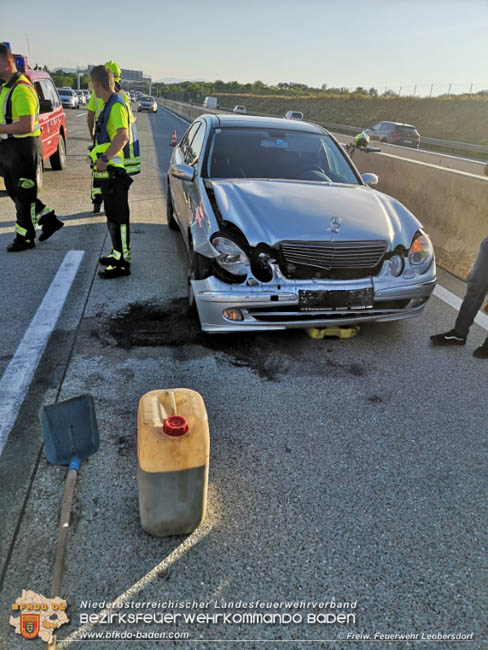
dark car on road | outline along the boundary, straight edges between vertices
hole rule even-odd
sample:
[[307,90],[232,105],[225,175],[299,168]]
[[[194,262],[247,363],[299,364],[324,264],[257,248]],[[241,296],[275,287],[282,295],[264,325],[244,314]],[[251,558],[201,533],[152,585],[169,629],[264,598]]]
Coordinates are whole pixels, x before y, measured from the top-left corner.
[[396,122],[382,121],[363,131],[369,135],[370,139],[392,144],[407,146],[418,148],[420,144],[420,135],[415,126],[409,124]]

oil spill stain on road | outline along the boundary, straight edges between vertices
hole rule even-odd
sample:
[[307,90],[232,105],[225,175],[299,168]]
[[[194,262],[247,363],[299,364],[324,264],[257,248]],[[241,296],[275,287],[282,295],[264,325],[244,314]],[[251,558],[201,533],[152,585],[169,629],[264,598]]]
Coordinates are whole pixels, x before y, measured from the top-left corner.
[[159,346],[184,347],[193,345],[200,346],[210,353],[223,354],[227,362],[236,367],[246,367],[257,373],[260,377],[269,381],[278,381],[282,376],[290,374],[297,376],[337,376],[344,375],[361,376],[365,374],[364,368],[357,363],[348,363],[331,359],[329,343],[307,340],[302,330],[277,331],[266,333],[253,332],[230,334],[212,335],[201,332],[197,318],[188,308],[186,298],[181,298],[164,305],[153,302],[138,302],[130,304],[123,310],[105,320],[104,328],[115,341],[118,346],[127,349],[143,346]]

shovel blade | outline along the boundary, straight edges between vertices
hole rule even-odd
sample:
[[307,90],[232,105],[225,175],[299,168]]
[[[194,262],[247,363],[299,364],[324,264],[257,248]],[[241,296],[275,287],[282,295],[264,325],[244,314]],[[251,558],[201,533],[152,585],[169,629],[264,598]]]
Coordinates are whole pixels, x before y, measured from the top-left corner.
[[74,459],[81,461],[97,451],[99,447],[99,434],[97,425],[94,401],[92,395],[83,395],[74,398],[41,407],[40,412],[40,419],[45,445],[45,451],[48,461],[53,464],[68,465]]

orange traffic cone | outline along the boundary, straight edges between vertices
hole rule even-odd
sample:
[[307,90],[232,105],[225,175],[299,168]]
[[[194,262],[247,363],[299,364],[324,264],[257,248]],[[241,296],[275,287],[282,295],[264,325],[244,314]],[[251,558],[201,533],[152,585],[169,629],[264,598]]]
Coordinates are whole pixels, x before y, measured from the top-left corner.
[[177,141],[176,130],[173,130],[172,132],[172,136],[170,146],[174,146],[173,147],[177,145]]

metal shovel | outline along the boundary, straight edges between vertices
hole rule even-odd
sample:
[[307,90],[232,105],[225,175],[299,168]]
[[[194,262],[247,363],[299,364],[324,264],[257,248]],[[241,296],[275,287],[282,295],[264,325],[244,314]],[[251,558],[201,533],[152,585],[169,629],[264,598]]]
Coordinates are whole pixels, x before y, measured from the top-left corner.
[[78,471],[82,461],[89,456],[97,451],[99,447],[99,434],[96,419],[94,401],[92,395],[84,395],[64,401],[45,406],[40,409],[40,418],[45,444],[46,457],[50,463],[61,465],[70,465],[64,491],[56,548],[51,591],[51,597],[61,596],[66,549],[70,520],[71,509]]

